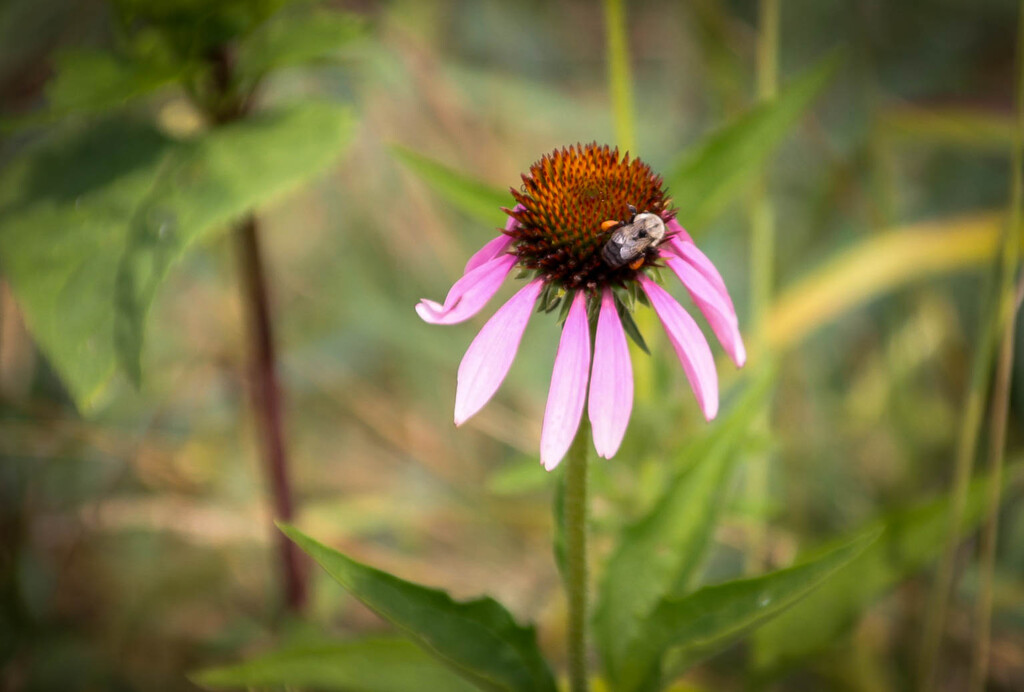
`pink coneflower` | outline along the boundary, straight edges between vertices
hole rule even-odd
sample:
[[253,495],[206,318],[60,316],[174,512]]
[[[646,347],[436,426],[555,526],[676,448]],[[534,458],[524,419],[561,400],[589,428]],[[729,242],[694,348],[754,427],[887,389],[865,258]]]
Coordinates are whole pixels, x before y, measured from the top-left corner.
[[663,324],[706,420],[714,419],[718,408],[717,374],[710,347],[695,321],[677,301],[648,274],[651,267],[668,266],[682,282],[736,366],[742,366],[746,357],[735,310],[720,274],[676,220],[661,179],[642,160],[619,156],[618,150],[591,144],[558,149],[532,165],[521,190],[510,190],[516,202],[503,231],[469,259],[463,276],[452,287],[442,305],[424,298],[415,308],[422,319],[433,324],[455,324],[471,318],[490,300],[513,269],[525,270],[531,279],[486,322],[466,352],[459,369],[454,419],[459,426],[479,411],[496,392],[510,368],[530,315],[534,310],[550,312],[561,306],[564,323],[553,371],[541,436],[541,462],[549,471],[557,466],[572,443],[586,406],[592,426],[595,449],[601,457],[612,458],[621,444],[633,404],[633,378],[626,334],[640,338],[630,314],[637,300],[651,305]]

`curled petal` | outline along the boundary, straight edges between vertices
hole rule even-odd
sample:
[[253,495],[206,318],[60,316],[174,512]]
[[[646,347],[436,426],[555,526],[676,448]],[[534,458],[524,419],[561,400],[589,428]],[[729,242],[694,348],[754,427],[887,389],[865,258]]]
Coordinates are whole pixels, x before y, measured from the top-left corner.
[[665,329],[681,363],[695,395],[705,417],[709,422],[717,415],[718,405],[718,390],[717,375],[713,358],[707,342],[694,320],[671,295],[647,276],[640,275],[640,282]]
[[596,333],[588,405],[588,414],[592,425],[595,448],[599,456],[610,459],[619,449],[629,420],[633,403],[634,388],[631,364],[626,335],[615,307],[613,295],[610,289],[605,288],[603,292]]
[[738,321],[733,307],[696,268],[680,258],[670,257],[666,260],[668,265],[687,289],[692,298],[706,318],[723,347],[737,366],[742,368],[746,359],[746,352],[738,326]]
[[416,311],[423,320],[432,324],[456,324],[472,317],[493,297],[516,262],[515,255],[501,255],[482,264],[463,276],[452,286],[443,305],[427,299],[422,299],[416,307]]
[[667,245],[662,245],[662,253],[668,258],[673,254],[686,261],[699,271],[711,284],[729,306],[733,309],[733,304],[724,281],[713,263],[693,242],[676,238],[672,238]]
[[568,450],[578,429],[586,399],[588,375],[590,367],[590,338],[585,296],[583,291],[577,291],[564,325],[554,365],[544,418],[541,440],[541,463],[549,471],[555,468]]
[[454,420],[456,425],[460,425],[480,410],[489,400],[497,390],[510,368],[536,300],[543,286],[542,280],[534,280],[521,289],[494,314],[477,335],[469,347],[461,362],[458,373]]
[[[514,240],[509,234],[515,227],[517,220],[510,216],[507,220],[502,234],[487,243],[469,259],[463,272],[467,274],[477,267],[505,252]],[[512,211],[519,211],[526,208],[518,203]]]

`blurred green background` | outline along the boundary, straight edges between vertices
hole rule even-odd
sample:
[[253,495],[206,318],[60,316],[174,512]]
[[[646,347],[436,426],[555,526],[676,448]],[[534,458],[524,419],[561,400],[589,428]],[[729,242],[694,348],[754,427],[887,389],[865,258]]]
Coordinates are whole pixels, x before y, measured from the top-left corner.
[[[602,13],[597,2],[375,1],[324,3],[317,11],[347,10],[366,21],[358,38],[270,73],[256,93],[257,111],[279,104],[329,103],[349,106],[356,117],[351,143],[312,166],[307,185],[256,202],[269,271],[300,527],[363,561],[464,597],[488,591],[539,628],[543,647],[559,660],[565,607],[550,549],[550,479],[536,462],[540,424],[557,337],[555,320],[533,319],[511,374],[494,401],[458,432],[451,423],[456,366],[483,317],[446,329],[422,324],[411,308],[420,297],[442,298],[467,258],[504,222],[500,211],[467,214],[394,154],[399,145],[503,189],[543,153],[574,142],[613,142]],[[768,338],[781,351],[771,434],[749,442],[747,453],[772,457],[768,503],[752,504],[733,494],[708,569],[710,582],[740,573],[752,526],[767,521],[770,563],[782,567],[800,551],[947,491],[987,269],[1008,198],[1017,6],[1008,0],[867,1],[783,0],[780,53],[782,87],[838,46],[846,48],[842,65],[772,158],[765,177],[777,211],[779,291]],[[0,688],[12,690],[194,690],[185,673],[263,650],[275,642],[382,632],[386,627],[314,569],[310,617],[302,623],[282,614],[264,481],[247,393],[245,323],[231,237],[213,233],[169,269],[146,326],[141,389],[119,374],[80,409],[25,325],[18,297],[0,273]],[[0,7],[0,165],[13,170],[38,143],[96,127],[111,128],[98,150],[57,146],[59,168],[73,177],[76,162],[148,156],[133,145],[126,123],[155,122],[157,137],[183,138],[203,128],[194,100],[156,71],[138,98],[103,101],[78,50],[120,49],[145,35],[126,35],[109,4],[98,0],[6,0]],[[639,156],[667,174],[688,146],[752,105],[757,3],[737,0],[627,2]],[[687,678],[699,689],[740,689],[756,678],[779,689],[907,690],[927,598],[929,574],[911,565],[865,603],[841,634],[762,676],[735,664],[749,654],[744,646],[706,662]],[[593,523],[598,560],[612,532],[651,503],[666,475],[664,457],[704,428],[671,350],[648,321],[652,380],[638,401],[621,454],[594,467]],[[1002,512],[990,689],[1024,689],[1024,515],[1012,486]],[[748,195],[740,194],[691,233],[727,279],[743,325],[749,318]],[[978,580],[968,541],[948,625],[942,689],[963,689],[971,644],[970,607]],[[0,236],[12,226],[30,186],[0,190]],[[1008,460],[1021,457],[1020,408],[1011,407]],[[203,19],[178,27],[182,46],[212,30]],[[725,397],[739,377],[715,345]],[[73,239],[18,229],[57,251]],[[316,150],[320,130],[311,126],[305,141]]]

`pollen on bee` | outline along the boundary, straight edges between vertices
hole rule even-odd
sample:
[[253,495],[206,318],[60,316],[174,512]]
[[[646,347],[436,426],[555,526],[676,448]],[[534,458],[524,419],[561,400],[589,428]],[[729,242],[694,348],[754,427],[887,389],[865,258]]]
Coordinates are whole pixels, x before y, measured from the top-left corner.
[[618,226],[622,222],[615,220],[607,220],[602,222],[600,227],[602,231],[606,231]]
[[641,256],[631,263],[629,265],[630,269],[634,270],[634,271],[638,270],[642,267],[645,262],[645,257]]

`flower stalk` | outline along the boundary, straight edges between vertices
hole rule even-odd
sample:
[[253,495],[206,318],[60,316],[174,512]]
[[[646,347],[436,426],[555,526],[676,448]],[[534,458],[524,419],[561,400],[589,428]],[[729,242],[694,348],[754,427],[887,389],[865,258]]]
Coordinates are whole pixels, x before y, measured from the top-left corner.
[[586,692],[589,688],[587,669],[587,641],[586,637],[588,589],[587,548],[587,504],[589,425],[584,417],[566,457],[564,512],[566,547],[566,566],[565,581],[568,605],[567,642],[568,668],[571,692]]
[[606,28],[606,47],[608,59],[608,76],[612,106],[616,141],[621,150],[636,155],[633,109],[633,84],[629,59],[624,0],[604,0],[604,13]]

